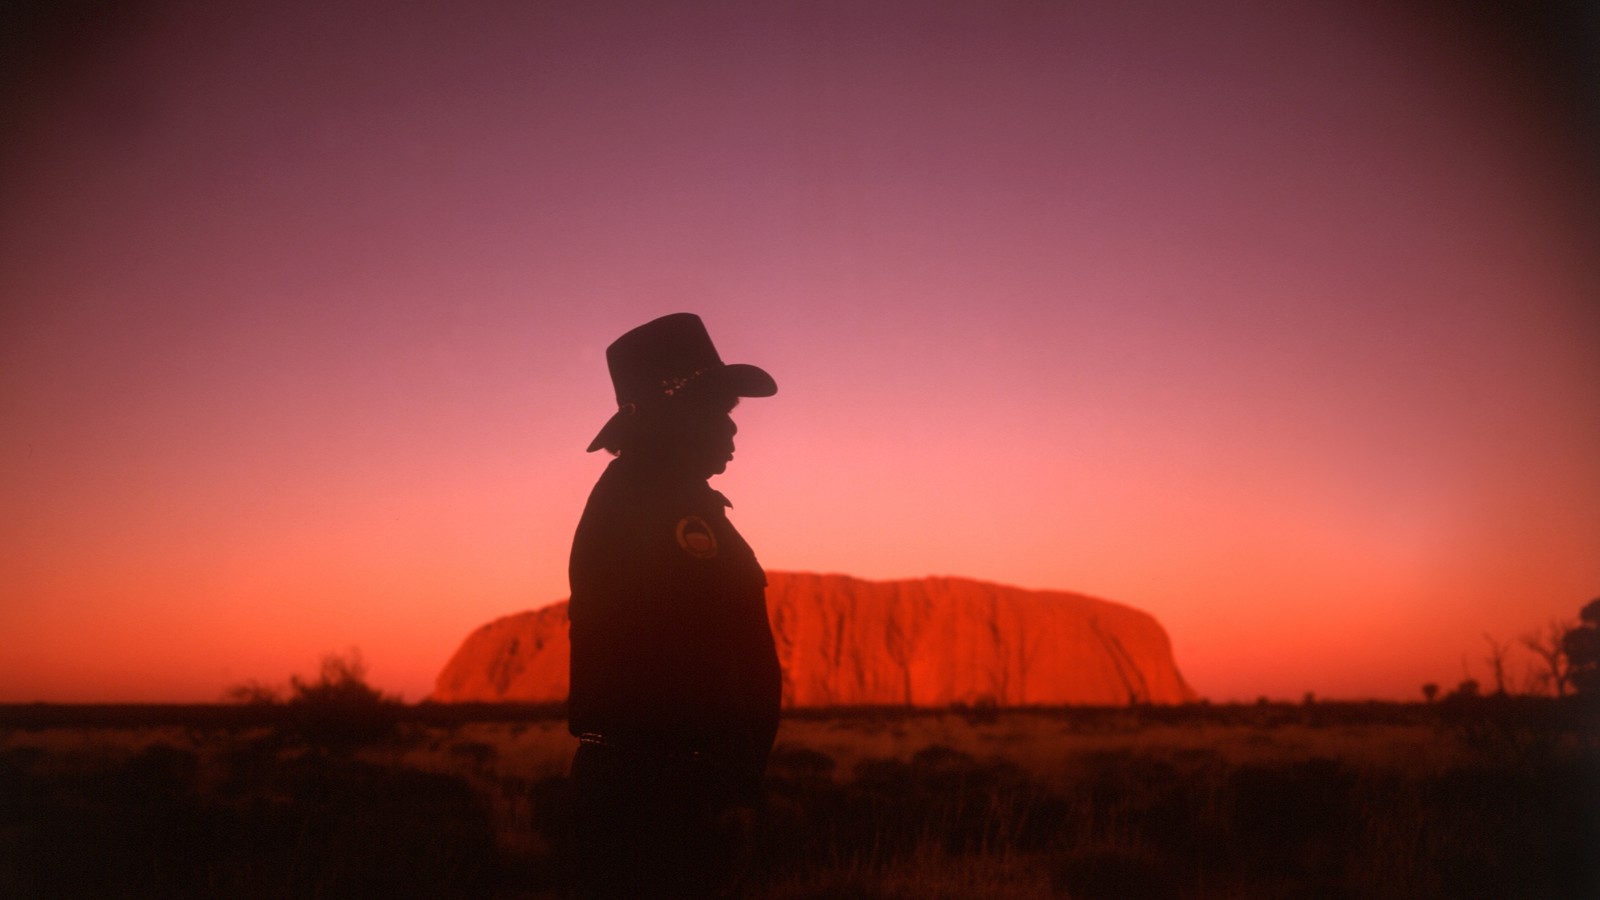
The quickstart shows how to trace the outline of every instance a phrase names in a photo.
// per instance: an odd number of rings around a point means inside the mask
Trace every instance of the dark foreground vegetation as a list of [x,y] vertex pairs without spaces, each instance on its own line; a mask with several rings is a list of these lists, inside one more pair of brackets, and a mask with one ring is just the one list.
[[[805,712],[787,717],[769,775],[769,802],[750,877],[751,896],[771,898],[1067,897],[1072,898],[1586,898],[1600,896],[1600,721],[1590,700],[1487,697],[1429,704],[1273,704],[1122,709]],[[0,707],[0,897],[227,897],[537,898],[563,894],[569,742],[557,709],[368,705],[351,718],[263,704],[225,707]]]

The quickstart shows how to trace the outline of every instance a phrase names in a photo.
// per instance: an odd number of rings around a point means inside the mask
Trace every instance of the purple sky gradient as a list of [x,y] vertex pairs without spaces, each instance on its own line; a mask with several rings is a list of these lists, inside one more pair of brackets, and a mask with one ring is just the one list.
[[581,451],[611,410],[603,347],[624,330],[668,311],[700,312],[728,361],[760,363],[778,378],[779,395],[740,406],[740,457],[718,484],[766,566],[883,578],[946,574],[1093,593],[1152,611],[1170,630],[1184,674],[1207,697],[1413,696],[1422,682],[1486,676],[1484,632],[1511,639],[1600,593],[1600,245],[1584,98],[1557,77],[1588,58],[1543,47],[1538,26],[1381,4],[693,4],[306,4],[147,4],[91,27],[30,18],[7,95],[18,125],[0,144],[0,563],[0,700],[213,699],[235,681],[309,671],[323,651],[361,646],[378,684],[417,700],[466,632],[493,617],[563,598],[570,531],[604,459]]

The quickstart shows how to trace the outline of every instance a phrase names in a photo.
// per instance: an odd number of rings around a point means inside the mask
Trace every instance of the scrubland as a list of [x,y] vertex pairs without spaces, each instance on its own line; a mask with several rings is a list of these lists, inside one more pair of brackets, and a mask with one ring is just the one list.
[[[760,898],[1548,898],[1600,897],[1600,733],[1594,708],[1545,698],[1487,698],[1469,703],[1276,705],[1117,709],[808,711],[786,716],[769,771],[767,805],[752,854],[748,895]],[[400,709],[350,730],[273,715],[171,710],[142,725],[136,712],[107,717],[47,716],[18,706],[0,712],[0,897],[561,897],[569,810],[565,769],[574,745],[555,711]]]

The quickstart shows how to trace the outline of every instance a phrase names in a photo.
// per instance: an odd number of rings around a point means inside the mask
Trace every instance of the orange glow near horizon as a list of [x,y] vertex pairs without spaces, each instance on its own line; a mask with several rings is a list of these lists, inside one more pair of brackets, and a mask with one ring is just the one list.
[[211,701],[233,684],[313,673],[320,655],[360,647],[375,685],[417,701],[466,634],[490,619],[564,598],[571,529],[604,459],[581,450],[611,410],[603,347],[626,329],[668,311],[702,314],[726,361],[762,364],[780,393],[739,406],[738,458],[714,484],[734,501],[732,516],[768,568],[883,579],[946,575],[1094,595],[1149,611],[1168,629],[1183,676],[1208,699],[1419,697],[1418,685],[1486,677],[1484,633],[1511,640],[1600,596],[1600,265],[1581,115],[1489,21],[1447,29],[1393,11],[1266,8],[1227,11],[811,4],[787,12],[730,4],[619,16],[490,4],[472,14],[407,8],[376,22],[319,4],[181,11],[155,3],[139,22],[85,36],[41,27],[11,90],[20,124],[0,148],[0,437],[0,702]]

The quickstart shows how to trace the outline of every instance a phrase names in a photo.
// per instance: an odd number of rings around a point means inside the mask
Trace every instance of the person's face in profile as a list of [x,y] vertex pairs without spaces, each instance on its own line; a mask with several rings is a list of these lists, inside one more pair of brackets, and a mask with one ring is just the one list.
[[689,395],[682,398],[676,421],[675,434],[677,455],[686,468],[697,476],[709,478],[725,471],[734,454],[734,437],[738,429],[731,417],[731,412],[738,402],[738,398],[730,394],[720,392],[712,395]]

